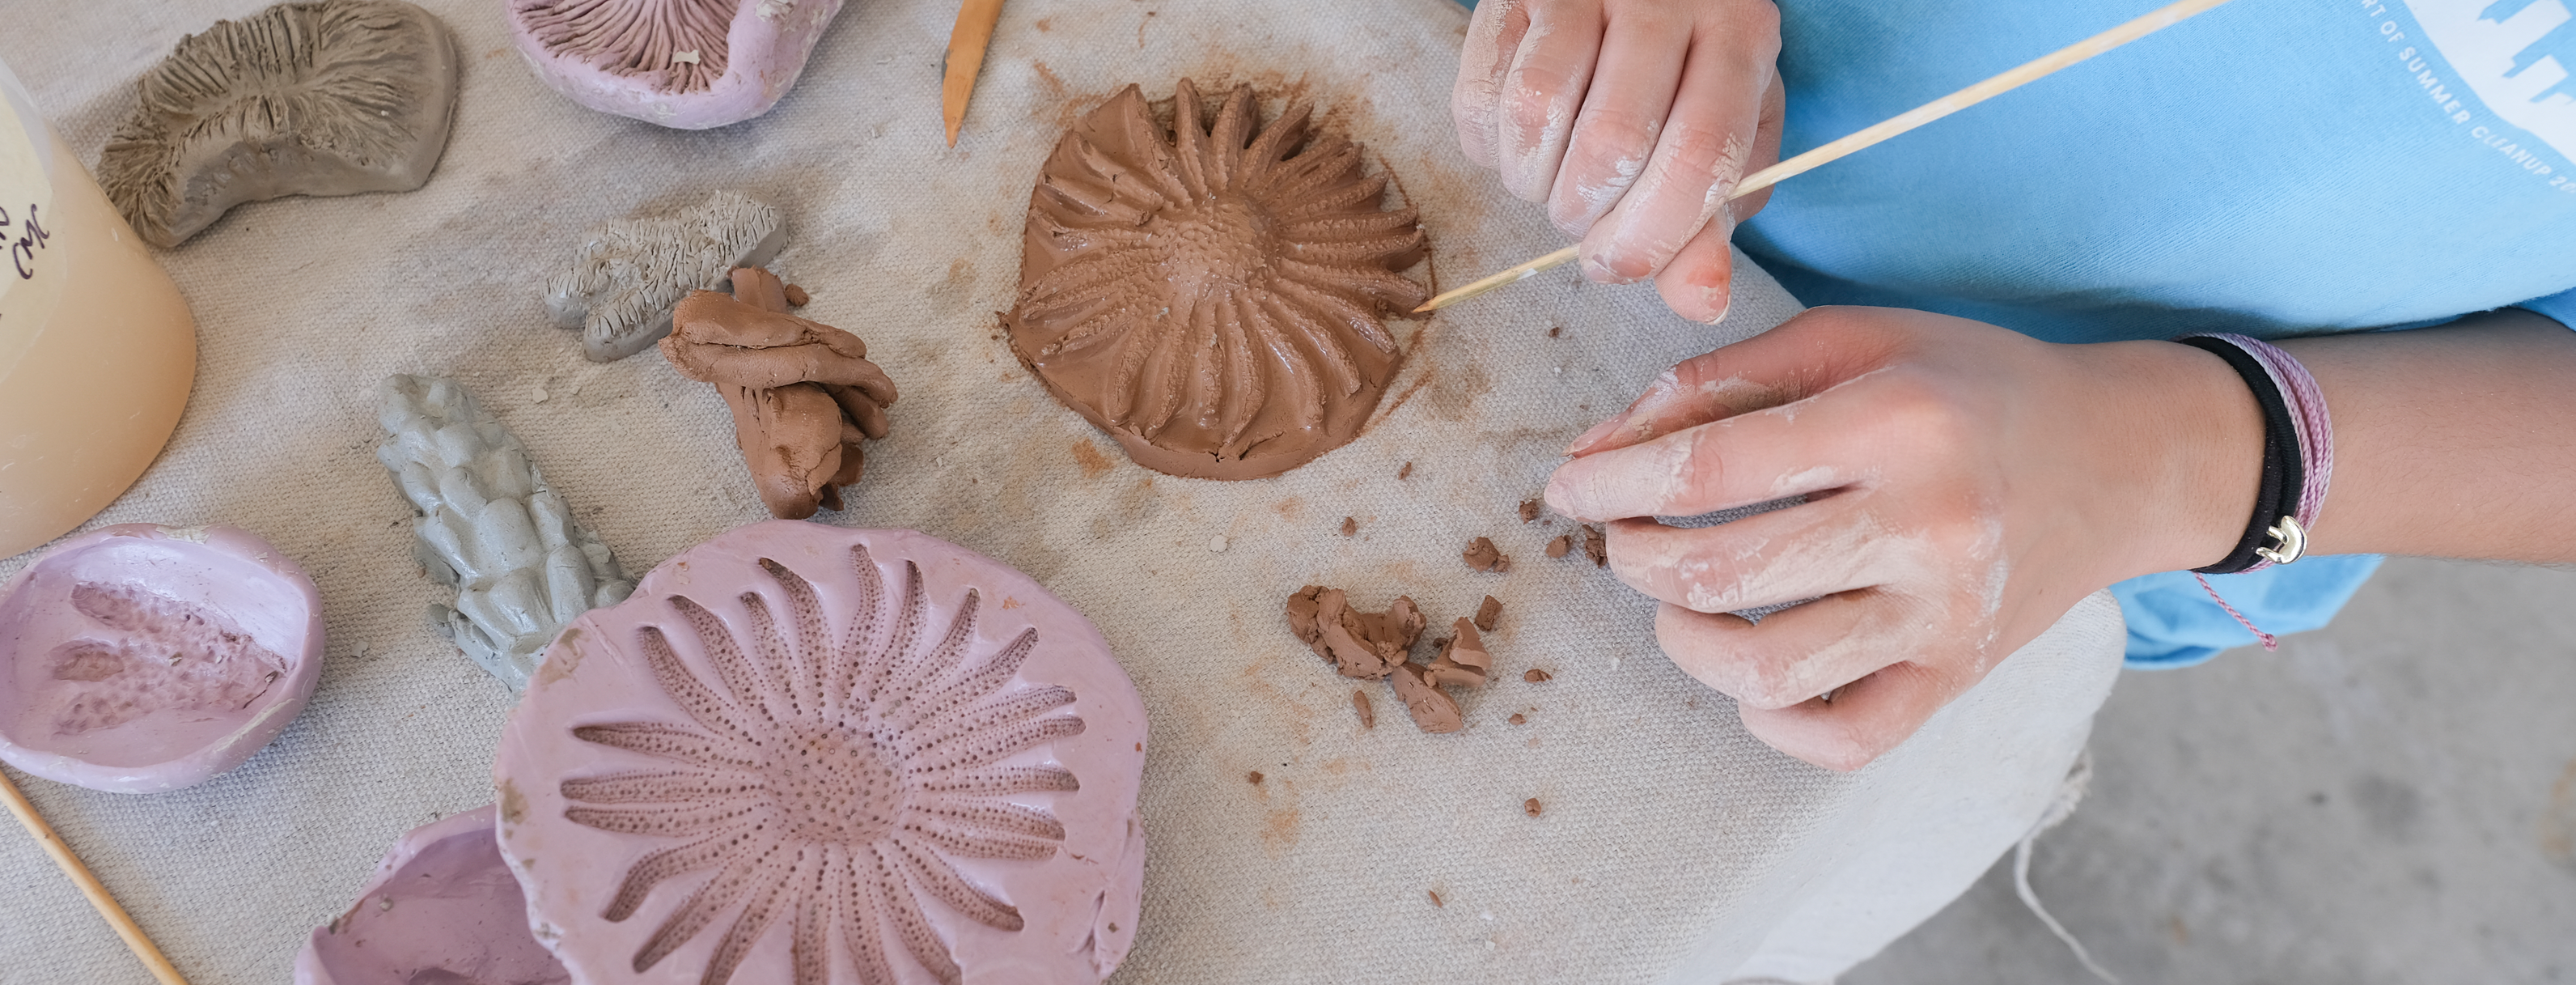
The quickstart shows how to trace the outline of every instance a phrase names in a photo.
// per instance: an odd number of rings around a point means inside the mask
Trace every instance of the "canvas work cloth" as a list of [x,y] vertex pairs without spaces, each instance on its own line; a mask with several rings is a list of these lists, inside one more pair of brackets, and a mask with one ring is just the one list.
[[[29,794],[183,970],[205,985],[282,982],[304,936],[348,905],[384,849],[405,829],[489,802],[489,763],[511,696],[424,623],[440,592],[412,558],[411,512],[376,461],[375,385],[390,373],[450,374],[475,391],[632,575],[726,528],[764,517],[715,391],[677,376],[656,352],[595,366],[541,308],[541,283],[598,224],[739,188],[786,211],[789,243],[773,268],[814,296],[803,315],[856,332],[903,390],[847,509],[821,522],[918,529],[1017,565],[1095,621],[1147,700],[1152,731],[1142,799],[1150,849],[1142,929],[1119,983],[1716,982],[1741,969],[1812,980],[1864,957],[1954,897],[2038,817],[2076,754],[2121,657],[2118,611],[2098,594],[1887,759],[1843,776],[1789,760],[1744,733],[1729,702],[1675,670],[1653,643],[1651,604],[1581,558],[1542,554],[1567,521],[1518,519],[1574,433],[1621,406],[1669,364],[1779,323],[1797,305],[1740,257],[1732,319],[1715,329],[1676,320],[1647,286],[1591,287],[1564,270],[1397,330],[1411,354],[1377,419],[1353,444],[1279,478],[1230,484],[1146,472],[1044,390],[1007,350],[995,314],[1012,305],[1030,182],[1067,121],[1132,80],[1160,99],[1185,75],[1215,94],[1236,80],[1315,100],[1325,125],[1360,139],[1423,216],[1434,258],[1413,274],[1448,286],[1559,246],[1558,233],[1458,155],[1446,107],[1466,13],[1448,0],[1015,4],[1006,8],[958,147],[943,146],[937,91],[954,2],[854,2],[820,45],[799,87],[764,118],[712,132],[675,132],[582,109],[544,89],[510,48],[495,0],[428,0],[458,37],[465,73],[453,136],[434,178],[419,192],[251,204],[162,258],[197,315],[203,356],[185,420],[152,471],[96,522],[228,523],[258,531],[309,571],[327,604],[328,664],[303,716],[250,763],[195,788],[141,797],[21,779]],[[1309,582],[1341,587],[1370,609],[1409,593],[1439,627],[1491,594],[1507,606],[1489,642],[1499,683],[1467,695],[1464,733],[1419,734],[1384,686],[1339,679],[1288,633],[1281,603]],[[133,104],[131,81],[187,32],[258,9],[259,0],[116,1],[16,9],[0,53],[87,162]],[[0,983],[147,982],[105,926],[26,838],[0,833]],[[1506,574],[1471,572],[1458,554],[1481,534],[1513,557]],[[1350,697],[1362,685],[1377,699],[1378,727],[1361,730]]]

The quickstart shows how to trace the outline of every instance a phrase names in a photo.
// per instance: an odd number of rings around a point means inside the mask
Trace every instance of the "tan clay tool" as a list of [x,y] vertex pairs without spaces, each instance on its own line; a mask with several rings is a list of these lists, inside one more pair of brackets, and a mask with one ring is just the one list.
[[996,25],[1003,0],[963,0],[948,48],[942,96],[947,145],[954,147],[965,115],[969,99]]
[[0,772],[0,799],[91,903],[161,985],[187,985],[186,981],[96,878],[45,821],[4,772]]
[[[2222,4],[2228,0],[2181,0],[2097,35],[2001,73],[1892,118],[1746,176],[1734,187],[1729,200],[1741,197],[1840,158],[2147,35]],[[1570,246],[1436,296],[1413,311],[1419,315],[1526,278],[1577,259],[1579,247]]]

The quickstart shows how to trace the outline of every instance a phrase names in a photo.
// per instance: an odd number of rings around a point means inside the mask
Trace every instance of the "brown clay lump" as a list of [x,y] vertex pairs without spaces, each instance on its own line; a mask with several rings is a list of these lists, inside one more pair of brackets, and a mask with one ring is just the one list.
[[1345,138],[1309,132],[1310,107],[1299,102],[1260,128],[1257,97],[1249,87],[1234,88],[1210,119],[1193,83],[1180,81],[1168,127],[1134,85],[1086,114],[1066,133],[1040,171],[1026,226],[1020,294],[1006,322],[1013,349],[1059,399],[1117,439],[1137,463],[1173,475],[1231,480],[1276,476],[1356,438],[1404,356],[1384,322],[1422,303],[1427,289],[1397,274],[1428,253],[1413,208],[1381,209],[1386,178],[1363,173],[1364,150]]
[[1475,537],[1461,558],[1470,568],[1485,572],[1502,572],[1508,570],[1509,560],[1507,555],[1502,554],[1488,537]]
[[1346,516],[1339,528],[1341,535],[1345,537],[1355,536],[1359,526],[1355,518]]
[[681,301],[674,314],[674,332],[659,344],[668,361],[684,376],[715,385],[733,414],[737,440],[763,503],[782,520],[810,518],[819,508],[842,508],[838,487],[857,482],[862,470],[861,440],[883,437],[889,430],[884,407],[896,401],[896,387],[883,371],[865,358],[866,344],[847,331],[784,313],[788,305],[782,281],[763,269],[745,268],[733,271],[733,295],[697,290]]
[[1445,642],[1437,655],[1424,671],[1425,680],[1435,685],[1480,688],[1485,685],[1491,665],[1491,658],[1471,620],[1461,617],[1454,625],[1455,635]]
[[1429,678],[1429,669],[1421,665],[1407,663],[1397,667],[1389,679],[1397,694],[1407,707],[1418,728],[1427,733],[1447,733],[1463,729],[1463,713],[1455,698],[1440,690]]
[[1570,535],[1559,535],[1548,542],[1545,548],[1546,555],[1551,558],[1562,558],[1570,552],[1572,544]]
[[1607,560],[1606,537],[1601,527],[1590,525],[1585,525],[1581,527],[1583,535],[1582,547],[1585,554],[1599,567],[1606,567]]
[[1523,523],[1534,522],[1542,512],[1542,504],[1537,498],[1525,500],[1519,504],[1518,513]]
[[1365,690],[1355,690],[1353,694],[1353,702],[1360,721],[1364,729],[1373,729],[1375,721],[1374,707]]
[[1492,596],[1486,595],[1473,618],[1476,629],[1490,631],[1494,629],[1503,610],[1503,604]]
[[1357,679],[1381,679],[1403,664],[1426,622],[1409,597],[1399,597],[1385,613],[1373,614],[1351,610],[1343,590],[1307,585],[1289,598],[1285,609],[1293,633],[1345,676]]
[[458,86],[455,46],[445,25],[419,7],[396,0],[327,0],[277,4],[239,21],[219,21],[203,33],[186,37],[136,84],[139,105],[108,143],[96,168],[101,186],[139,236],[161,247],[176,247],[239,204],[293,195],[329,196],[416,189],[427,181],[444,150]]

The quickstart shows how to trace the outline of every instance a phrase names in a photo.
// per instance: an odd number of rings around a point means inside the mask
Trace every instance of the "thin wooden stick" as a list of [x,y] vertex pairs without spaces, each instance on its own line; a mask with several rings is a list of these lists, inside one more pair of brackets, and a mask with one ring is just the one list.
[[83,894],[161,985],[187,985],[186,981],[105,888],[45,821],[4,772],[0,772],[0,799]]
[[[2229,0],[2182,0],[1832,142],[1773,165],[1740,180],[1729,197],[1738,198],[1843,157],[2147,35],[2222,4]],[[1439,295],[1413,311],[1419,315],[1526,278],[1576,259],[1579,249],[1570,246]]]
[[1002,0],[963,0],[953,29],[947,55],[942,94],[947,143],[954,147],[965,116],[969,100],[999,17]]

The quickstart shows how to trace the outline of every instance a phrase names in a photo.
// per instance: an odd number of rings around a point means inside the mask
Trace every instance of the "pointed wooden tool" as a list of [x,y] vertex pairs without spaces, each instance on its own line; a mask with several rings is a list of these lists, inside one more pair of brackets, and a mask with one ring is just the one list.
[[187,985],[186,981],[105,888],[45,821],[4,772],[0,772],[0,799],[76,886],[161,985]]
[[[2222,4],[2229,0],[2182,0],[1852,134],[1742,178],[1729,196],[1730,201],[1830,162],[2147,35]],[[1567,247],[1441,294],[1413,310],[1418,315],[1498,288],[1576,259],[1579,247]]]
[[942,96],[947,142],[950,147],[955,145],[974,85],[998,20],[1003,0],[963,0],[954,26],[947,54]]

